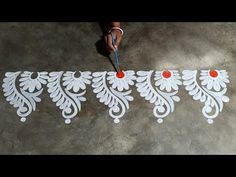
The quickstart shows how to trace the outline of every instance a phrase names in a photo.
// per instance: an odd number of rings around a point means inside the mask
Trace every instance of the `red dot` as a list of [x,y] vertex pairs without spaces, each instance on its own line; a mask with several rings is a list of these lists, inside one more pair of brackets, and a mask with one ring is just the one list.
[[213,77],[217,77],[218,76],[218,72],[214,70],[210,70],[210,76]]
[[124,72],[120,71],[118,72],[117,72],[116,76],[119,78],[123,78],[124,76]]
[[168,78],[171,77],[171,72],[167,70],[165,72],[164,70],[162,74],[164,78]]

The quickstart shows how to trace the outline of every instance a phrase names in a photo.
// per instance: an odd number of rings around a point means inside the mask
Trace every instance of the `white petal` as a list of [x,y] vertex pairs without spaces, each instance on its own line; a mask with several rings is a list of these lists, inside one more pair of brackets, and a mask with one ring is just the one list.
[[73,87],[73,91],[75,92],[78,92],[80,88],[80,84],[77,80],[77,83],[76,81]]
[[163,90],[166,86],[166,80],[163,80],[163,82],[160,86],[160,89]]
[[87,71],[85,72],[81,72],[82,77],[87,79],[91,79],[92,78],[91,73],[92,72]]
[[130,85],[134,85],[134,82],[131,80],[127,78],[127,83]]
[[230,83],[229,79],[223,78],[222,77],[222,81],[226,83]]
[[35,89],[35,84],[33,82],[29,82],[29,92],[33,92]]
[[20,82],[25,81],[30,79],[27,77],[23,77],[19,79]]
[[112,80],[109,80],[109,84],[113,84],[115,80],[114,79],[110,79]]
[[216,79],[214,82],[214,89],[217,91],[221,90],[220,89],[220,85],[218,81]]
[[106,73],[110,76],[115,76],[115,72],[111,71],[113,72],[111,72]]
[[174,90],[178,90],[178,88],[177,84],[173,82],[172,84],[171,82],[171,86]]
[[42,86],[41,85],[39,81],[37,80],[35,80],[35,85],[38,90],[40,90]]
[[63,76],[72,77],[72,74],[73,76],[75,72],[69,71],[67,71],[67,72],[63,74]]
[[124,86],[124,89],[128,90],[129,89],[129,85],[128,85],[127,81],[124,80],[123,82]]
[[63,86],[65,86],[72,82],[74,79],[70,78],[71,79],[67,79],[67,80],[63,82]]
[[180,80],[176,80],[175,78],[174,83],[178,85],[182,85],[182,82]]
[[118,81],[116,79],[112,85],[112,88],[115,89],[117,87],[118,83]]
[[86,84],[90,84],[92,82],[86,78],[81,78],[84,83]]
[[212,89],[213,85],[213,80],[211,79],[210,78],[207,85],[207,89],[210,89],[208,90]]
[[122,91],[124,86],[123,84],[124,83],[120,81],[118,85],[118,91]]
[[156,81],[155,84],[157,86],[161,85],[163,83],[163,79],[160,79]]
[[[150,71],[139,71],[138,70],[137,75],[142,76],[147,76],[149,72]],[[152,72],[152,71],[151,70],[151,72]]]
[[200,76],[199,78],[200,80],[204,80],[208,78],[210,76]]
[[171,86],[168,80],[166,83],[166,88],[167,92],[170,92],[171,90]]
[[66,88],[68,90],[69,90],[75,85],[75,81],[74,81],[70,83],[69,83]]
[[46,80],[39,77],[38,79],[40,83],[45,84],[48,82]]
[[61,79],[64,81],[72,79],[74,79],[70,76],[65,76]]
[[30,81],[28,80],[24,81],[22,81],[19,85],[20,87],[26,85],[28,85]]
[[112,75],[113,76],[109,76],[108,75],[107,80],[114,80],[115,77]]
[[23,86],[23,90],[27,90],[29,87],[28,83],[27,85],[25,85]]
[[220,79],[219,80],[219,84],[224,88],[226,88],[226,84]]
[[132,76],[134,76],[135,72],[133,71],[125,71],[125,75],[129,77]]
[[138,77],[137,80],[137,82],[142,82],[146,80],[146,77]]
[[79,81],[80,88],[84,90],[85,88],[86,90],[86,87],[84,83],[81,79],[77,80]]
[[201,83],[201,85],[205,86],[206,84],[207,86],[208,80],[209,79],[204,79]]

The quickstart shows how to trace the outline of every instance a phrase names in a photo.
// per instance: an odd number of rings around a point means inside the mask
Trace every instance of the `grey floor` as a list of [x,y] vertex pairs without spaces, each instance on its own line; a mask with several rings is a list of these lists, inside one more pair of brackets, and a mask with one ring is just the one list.
[[[230,102],[225,104],[222,112],[212,125],[208,125],[201,112],[203,104],[193,100],[181,86],[179,93],[182,101],[176,105],[175,111],[165,119],[163,124],[157,124],[152,112],[152,106],[141,98],[133,86],[132,94],[135,98],[120,124],[114,124],[108,115],[108,109],[96,99],[89,86],[86,93],[87,101],[82,106],[82,110],[70,125],[65,125],[60,111],[50,99],[46,91],[41,95],[42,101],[37,106],[37,110],[31,114],[27,122],[21,123],[18,118],[16,111],[4,98],[2,88],[0,92],[0,154],[236,154],[236,95],[235,91],[236,71],[236,23],[123,23],[125,34],[120,51],[120,62],[125,70],[150,70],[177,69],[181,71],[185,69],[204,69],[213,68],[224,69],[228,71],[231,82],[228,86],[228,90],[226,94],[230,98]],[[97,52],[95,43],[101,38],[101,30],[98,23],[0,23],[0,82],[1,86],[6,71],[39,71],[44,70],[49,71],[88,70],[93,71],[114,70],[107,58]]]

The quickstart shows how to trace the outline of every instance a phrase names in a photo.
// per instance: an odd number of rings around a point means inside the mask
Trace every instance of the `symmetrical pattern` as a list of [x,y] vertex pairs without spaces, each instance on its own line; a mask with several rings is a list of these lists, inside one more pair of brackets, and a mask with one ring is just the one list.
[[129,87],[135,85],[141,97],[153,104],[153,113],[156,118],[158,123],[162,123],[165,118],[175,110],[175,102],[179,102],[180,98],[178,95],[179,87],[183,84],[188,93],[194,100],[198,100],[203,103],[202,114],[206,118],[208,123],[212,124],[214,119],[223,111],[224,102],[229,102],[229,98],[225,95],[227,91],[227,84],[230,83],[228,73],[224,70],[201,70],[198,77],[198,70],[184,70],[182,73],[182,78],[177,70],[149,71],[137,71],[136,74],[133,70],[129,70],[116,73],[112,71],[93,72],[87,71],[58,71],[49,73],[45,71],[41,72],[19,71],[15,72],[6,72],[3,81],[3,91],[7,101],[17,110],[17,114],[22,122],[26,122],[26,117],[36,110],[36,104],[41,101],[40,96],[46,86],[50,97],[56,105],[60,109],[66,124],[70,124],[72,119],[76,117],[81,110],[82,102],[86,101],[85,97],[87,85],[91,85],[98,100],[109,108],[109,114],[115,123],[119,123],[121,119],[129,108],[129,103],[135,99],[131,95],[132,90]]
[[[33,72],[25,71],[20,75],[21,70],[17,72],[8,72],[5,74],[5,78],[3,80],[3,91],[7,101],[15,108],[17,108],[17,113],[20,118],[21,121],[24,122],[26,121],[26,117],[31,114],[31,112],[36,110],[36,103],[42,101],[39,97],[43,90],[42,85],[45,85],[47,82],[47,72],[37,72],[37,76],[36,78],[32,78]],[[19,80],[20,92],[16,87],[16,80],[19,75],[21,76]]]
[[193,98],[195,100],[200,100],[200,101],[205,103],[204,107],[202,108],[202,112],[205,117],[207,118],[207,122],[211,124],[213,123],[213,119],[216,118],[223,109],[223,102],[229,102],[229,98],[228,97],[223,94],[225,94],[227,90],[226,85],[225,83],[229,83],[228,75],[226,71],[224,70],[201,70],[200,77],[201,85],[198,84],[197,79],[197,70],[185,70],[183,71],[183,75],[182,77],[184,81],[185,88],[188,92]]
[[[134,71],[123,71],[124,75],[120,76],[115,73],[117,72],[109,72],[103,71],[105,72],[97,72],[93,73],[93,78],[94,76],[92,87],[94,88],[93,92],[97,94],[96,96],[99,100],[102,104],[103,103],[109,107],[109,115],[114,119],[114,123],[118,123],[120,122],[120,118],[125,114],[126,109],[129,109],[129,101],[133,101],[133,97],[129,95],[132,91],[128,89],[130,85],[134,85],[134,80],[136,79]],[[106,81],[110,81],[108,83],[113,85],[110,87],[108,86]],[[121,92],[124,90],[128,90],[128,91]]]
[[182,84],[182,82],[178,79],[182,79],[179,75],[178,71],[174,70],[156,71],[154,75],[154,80],[156,80],[155,85],[155,87],[152,86],[151,79],[152,75],[154,71],[152,70],[150,71],[138,71],[137,74],[138,75],[137,80],[136,87],[137,85],[137,90],[140,94],[140,96],[146,98],[144,99],[155,105],[153,109],[153,112],[154,116],[158,118],[157,121],[158,123],[162,123],[164,118],[174,111],[174,101],[179,103],[180,99],[176,94],[178,93],[178,86]]
[[[52,101],[56,103],[56,107],[57,105],[62,111],[62,115],[65,119],[65,124],[69,124],[71,123],[71,119],[74,118],[81,109],[81,102],[83,102],[87,100],[84,96],[86,88],[86,84],[90,84],[91,83],[90,79],[92,78],[91,76],[91,72],[88,71],[84,72],[80,72],[79,71],[80,75],[79,77],[75,77],[76,72],[68,71],[64,73],[65,72],[62,71],[58,72],[53,72],[49,73],[49,77],[47,87],[48,87],[48,91],[50,94],[50,98],[52,98]],[[61,80],[63,82],[61,86]],[[65,86],[65,88],[62,87],[63,86]]]

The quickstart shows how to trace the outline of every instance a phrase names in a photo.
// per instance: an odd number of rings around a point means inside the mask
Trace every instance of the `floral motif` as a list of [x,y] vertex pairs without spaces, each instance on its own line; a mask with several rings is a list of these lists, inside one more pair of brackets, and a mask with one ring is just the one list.
[[156,80],[155,84],[156,86],[160,86],[160,90],[162,90],[166,89],[167,92],[170,92],[172,89],[177,90],[178,90],[178,85],[182,85],[182,82],[180,81],[181,77],[179,75],[178,71],[174,70],[170,71],[172,70],[165,70],[163,71],[157,71],[155,72],[155,76],[154,80]]
[[[21,117],[19,121],[24,122],[26,121],[26,117],[31,114],[31,112],[36,110],[36,103],[41,101],[42,100],[38,97],[42,92],[43,91],[42,84],[46,84],[47,74],[47,72],[37,72],[38,76],[34,79],[30,78],[33,73],[34,72],[25,71],[25,72],[21,74],[21,76],[19,80],[20,84],[20,90],[17,89],[16,84],[17,77],[20,75],[21,71],[17,71],[19,72],[8,72],[4,75],[6,76],[3,80],[3,85],[4,96],[6,96],[6,100],[10,102],[10,104],[17,108],[17,115]],[[26,91],[28,90],[29,92]]]
[[107,80],[109,81],[109,84],[112,84],[112,88],[115,89],[116,89],[117,87],[118,91],[123,91],[124,89],[127,90],[129,89],[129,85],[134,85],[134,80],[136,79],[135,74],[135,72],[133,71],[126,71],[122,73],[125,74],[121,76],[123,77],[118,77],[118,74],[115,72],[110,72],[106,73],[108,74]]
[[[55,102],[58,107],[62,110],[62,115],[65,119],[65,124],[69,124],[71,123],[71,119],[74,118],[81,109],[81,102],[83,102],[87,100],[84,96],[86,87],[85,84],[89,84],[92,82],[88,79],[91,79],[91,72],[88,71],[84,72],[78,72],[80,73],[80,77],[75,77],[76,72],[68,71],[66,71],[63,75],[63,71],[60,72],[53,72],[49,73],[50,78],[48,80],[49,83],[47,84],[48,88],[48,92],[49,92],[53,102]],[[64,81],[62,85],[66,87],[64,89],[61,85],[61,77],[63,81]],[[72,90],[76,93],[73,93],[69,90]]]
[[[208,123],[211,124],[213,123],[213,119],[216,118],[223,109],[223,102],[229,102],[229,98],[228,97],[224,95],[226,93],[227,89],[225,83],[229,83],[228,76],[225,70],[202,70],[200,75],[200,80],[202,81],[200,86],[197,81],[197,70],[185,70],[184,69],[182,78],[184,79],[183,83],[185,86],[185,88],[188,92],[193,98],[195,100],[199,100],[205,104],[203,108],[202,107],[202,112]],[[216,91],[211,91],[212,87]],[[222,87],[223,89],[220,88]]]
[[[26,122],[26,117],[36,110],[36,104],[41,101],[40,96],[44,89],[44,85],[47,85],[49,94],[52,100],[61,111],[66,124],[71,123],[72,118],[74,118],[81,109],[81,104],[86,101],[85,95],[87,85],[92,83],[93,91],[100,102],[109,107],[109,115],[114,119],[114,123],[119,123],[121,119],[129,108],[129,103],[135,99],[131,95],[131,91],[130,86],[136,86],[140,96],[154,105],[153,113],[156,118],[158,123],[162,123],[165,117],[166,117],[175,110],[175,102],[179,102],[180,98],[177,95],[179,88],[182,84],[180,75],[177,70],[149,71],[137,71],[137,78],[134,71],[130,70],[116,73],[112,71],[110,72],[105,71],[101,72],[79,71],[62,71],[49,73],[45,71],[35,73],[37,77],[34,77],[34,73],[29,71],[6,72],[3,81],[3,91],[7,101],[15,108],[17,108],[17,114],[22,122]],[[194,100],[198,100],[203,103],[202,113],[210,125],[223,109],[224,103],[229,102],[229,97],[225,95],[227,91],[227,84],[230,83],[228,73],[224,70],[200,70],[199,84],[197,78],[198,70],[184,70],[182,73],[183,84],[188,92]]]
[[66,89],[69,90],[73,89],[74,92],[77,92],[81,90],[85,90],[86,88],[86,84],[90,84],[92,82],[89,79],[93,78],[91,76],[91,72],[88,71],[84,72],[79,71],[80,75],[79,77],[75,77],[76,72],[68,71],[62,75],[64,76],[62,80],[64,81],[63,84],[63,86],[66,86]]
[[20,87],[23,87],[23,90],[27,90],[32,93],[35,89],[40,90],[42,88],[42,84],[46,84],[47,82],[48,77],[47,72],[37,72],[37,76],[36,78],[32,78],[33,72],[25,71],[21,74],[21,78],[19,79],[20,83]]
[[[151,83],[151,77],[153,73],[153,71],[138,71],[137,74],[138,75],[136,87],[137,87],[137,91],[140,92],[140,96],[143,97],[151,103],[155,105],[153,109],[153,112],[154,116],[158,118],[157,120],[158,124],[163,122],[163,118],[170,114],[170,113],[174,111],[174,101],[179,103],[180,99],[177,95],[176,95],[178,91],[178,85],[179,85],[183,84],[179,80],[179,75],[177,71],[170,71],[164,70],[166,71],[156,71],[154,75],[154,78],[156,87],[153,87]],[[162,91],[160,91],[164,89],[165,87],[167,91],[167,93]],[[159,91],[158,85],[160,87]],[[172,89],[173,87],[173,91],[171,91]]]
[[199,79],[202,81],[201,84],[201,85],[206,86],[208,90],[211,90],[212,88],[216,91],[220,91],[221,88],[226,88],[226,83],[229,83],[228,75],[226,71],[224,70],[202,70],[200,74],[201,75]]
[[[129,85],[134,85],[133,79],[134,81],[136,78],[134,75],[134,71],[125,71],[123,77],[117,77],[115,72],[108,72],[108,74],[105,70],[104,72],[97,72],[93,73],[93,82],[92,87],[94,88],[93,92],[97,94],[96,98],[97,97],[101,103],[103,103],[109,107],[109,115],[114,119],[114,123],[118,123],[120,122],[120,118],[125,114],[125,110],[130,108],[129,107],[129,102],[127,101],[133,101],[133,97],[129,95],[131,93],[131,89],[125,92],[120,92],[124,89],[129,89]],[[107,83],[106,82],[106,76],[108,75],[107,79],[112,86],[113,87],[108,87]],[[118,90],[117,92],[115,89],[116,87]]]

